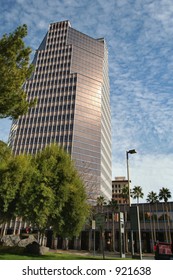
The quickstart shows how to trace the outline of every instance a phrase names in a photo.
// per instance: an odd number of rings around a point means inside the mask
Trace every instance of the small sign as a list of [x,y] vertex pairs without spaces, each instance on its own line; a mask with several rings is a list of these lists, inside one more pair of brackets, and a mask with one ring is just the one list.
[[92,220],[92,230],[95,230],[96,228],[96,221],[94,220]]
[[119,214],[120,220],[119,218],[120,222],[120,223],[124,224],[124,214],[125,213],[121,212]]
[[105,214],[101,213],[99,215],[98,213],[95,217],[96,225],[97,227],[101,227],[104,226],[105,220]]

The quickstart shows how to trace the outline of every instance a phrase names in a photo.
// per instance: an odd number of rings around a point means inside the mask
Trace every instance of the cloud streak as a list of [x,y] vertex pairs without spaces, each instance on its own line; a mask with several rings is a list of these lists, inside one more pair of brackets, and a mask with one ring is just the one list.
[[[126,150],[133,148],[137,149],[138,153],[133,159],[135,164],[134,169],[138,170],[139,176],[133,173],[131,179],[134,185],[140,185],[146,188],[158,189],[162,184],[167,187],[173,192],[173,179],[171,166],[173,166],[173,96],[172,92],[173,86],[173,57],[172,53],[173,39],[173,4],[171,0],[135,0],[131,1],[125,0],[111,0],[106,2],[102,0],[90,1],[64,0],[63,2],[59,0],[55,1],[45,0],[32,1],[26,0],[6,1],[2,0],[0,11],[3,16],[0,28],[0,34],[14,30],[19,24],[26,23],[28,26],[28,37],[26,43],[36,50],[48,28],[50,22],[69,19],[73,27],[84,33],[95,38],[105,37],[108,46],[109,54],[109,67],[111,92],[113,158],[113,176],[125,175],[126,165],[124,159],[124,155]],[[5,138],[5,129],[6,125],[0,122],[1,128],[0,132]]]

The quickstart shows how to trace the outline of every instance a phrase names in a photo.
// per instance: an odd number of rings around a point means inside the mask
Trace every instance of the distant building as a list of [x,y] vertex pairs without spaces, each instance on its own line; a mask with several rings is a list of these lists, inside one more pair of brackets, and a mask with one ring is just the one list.
[[[155,204],[146,203],[132,204],[139,207],[139,213],[141,233],[142,251],[150,253],[153,252],[154,246],[155,241],[168,242],[173,239],[173,202],[169,202],[166,204],[163,202],[153,203]],[[102,210],[102,216],[104,216],[103,224],[105,241],[105,250],[112,250],[113,242],[115,245],[115,250],[118,251],[120,250],[120,233],[119,235],[120,226],[119,222],[116,218],[118,213],[122,212],[124,215],[124,221],[125,237],[124,239],[126,251],[131,252],[131,231],[129,209],[129,205],[125,204],[121,204],[116,212],[114,212],[115,216],[113,221],[112,209],[108,206],[104,206]],[[80,235],[69,240],[69,248],[71,249],[94,250],[94,237],[91,230],[91,223],[87,222],[82,231]],[[22,232],[26,233],[30,224],[28,224],[21,219],[23,218],[16,218],[16,220],[5,223],[0,225],[0,236],[3,236],[7,234],[22,234]],[[100,225],[96,221],[95,238],[95,249],[98,250],[100,249],[101,235],[100,229]],[[139,245],[138,232],[134,230],[133,234],[134,246],[135,252],[139,252]],[[48,231],[47,234],[46,246],[51,247],[53,237],[51,232]],[[57,241],[57,248],[62,249],[63,243],[63,238],[58,235],[56,239]],[[97,213],[99,207],[95,206],[95,212]]]
[[129,200],[128,195],[124,195],[123,197],[122,193],[123,194],[122,192],[125,187],[128,187],[128,180],[124,177],[115,177],[114,181],[113,179],[112,182],[112,199],[114,200],[119,204],[129,204]]
[[15,154],[26,153],[34,154],[51,143],[57,143],[63,147],[71,156],[75,163],[78,170],[84,178],[89,199],[92,202],[96,202],[97,197],[101,195],[107,200],[111,200],[111,126],[110,95],[108,71],[108,53],[105,40],[103,38],[97,39],[92,38],[72,28],[69,21],[62,21],[64,22],[51,23],[47,32],[35,55],[33,62],[35,66],[35,70],[31,78],[25,82],[24,88],[29,101],[37,98],[37,103],[35,107],[30,109],[26,115],[22,116],[12,124],[9,140],[10,145]]

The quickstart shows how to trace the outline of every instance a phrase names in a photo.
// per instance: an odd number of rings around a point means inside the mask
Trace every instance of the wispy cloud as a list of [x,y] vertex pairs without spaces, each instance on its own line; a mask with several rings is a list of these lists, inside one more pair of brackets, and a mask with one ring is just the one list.
[[[145,198],[142,200],[146,202],[146,198],[149,192],[153,190],[154,191],[158,194],[159,190],[163,187],[168,187],[171,191],[172,189],[172,175],[173,157],[170,155],[159,154],[155,155],[144,155],[136,154],[133,156],[131,156],[129,160],[130,164],[130,169],[131,187],[132,189],[135,185],[139,186],[138,185],[142,186]],[[124,153],[124,158],[125,159],[120,162],[116,163],[113,164],[113,169],[115,169],[119,176],[120,175],[125,175],[126,173],[126,166],[125,155]]]
[[71,21],[73,27],[95,38],[101,37],[105,37],[108,45],[109,53],[110,78],[111,90],[112,127],[113,137],[113,176],[125,175],[125,166],[124,155],[126,150],[133,148],[138,149],[138,154],[133,159],[135,164],[134,168],[138,171],[139,176],[134,172],[131,179],[133,183],[146,188],[157,188],[163,184],[173,191],[173,179],[171,167],[173,164],[173,139],[172,135],[173,127],[173,96],[172,92],[173,86],[173,56],[172,52],[173,40],[173,5],[172,0],[135,0],[131,1],[125,0],[112,0],[108,1],[100,0],[87,0],[82,1],[74,0],[55,1],[45,0],[26,0],[6,1],[2,0],[0,10],[3,15],[0,27],[0,34],[14,30],[19,24],[26,23],[28,26],[28,37],[26,41],[34,50],[38,47],[48,28],[50,22],[58,21],[68,19]]

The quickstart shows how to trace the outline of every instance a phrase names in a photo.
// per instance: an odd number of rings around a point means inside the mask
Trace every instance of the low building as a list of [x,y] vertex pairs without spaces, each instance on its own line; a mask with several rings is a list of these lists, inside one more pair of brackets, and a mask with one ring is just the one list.
[[[163,203],[165,202],[157,202],[159,203],[152,204],[148,203],[132,204],[132,207],[139,206],[139,214],[141,234],[142,251],[150,253],[153,251],[155,241],[170,242],[173,240],[173,202]],[[120,251],[120,223],[118,218],[120,212],[123,213],[124,221],[124,230],[123,241],[126,252],[131,252],[131,230],[130,223],[129,204],[120,204],[117,209],[113,209],[109,206],[103,206],[102,209],[96,206],[95,212],[102,216],[102,223],[101,227],[104,234],[104,238],[105,250],[111,250]],[[70,249],[87,250],[94,250],[94,239],[95,241],[95,250],[100,250],[102,242],[101,241],[101,235],[100,226],[96,222],[96,227],[92,229],[92,222],[90,219],[85,225],[80,235],[70,240],[68,245]],[[9,234],[19,234],[25,230],[28,225],[21,220],[16,219],[15,223],[12,221],[4,225],[0,225],[0,235]],[[139,248],[138,231],[134,230],[133,234],[134,238],[134,246],[135,252],[139,252]],[[51,230],[46,231],[47,239],[45,245],[51,247],[53,243],[52,240],[52,234]],[[56,248],[63,249],[63,239],[61,236],[57,236],[55,244]]]
[[127,195],[123,195],[123,189],[127,188],[128,186],[128,180],[124,177],[115,177],[114,181],[113,179],[112,182],[112,199],[116,201],[119,204],[127,204],[129,203],[129,199]]

